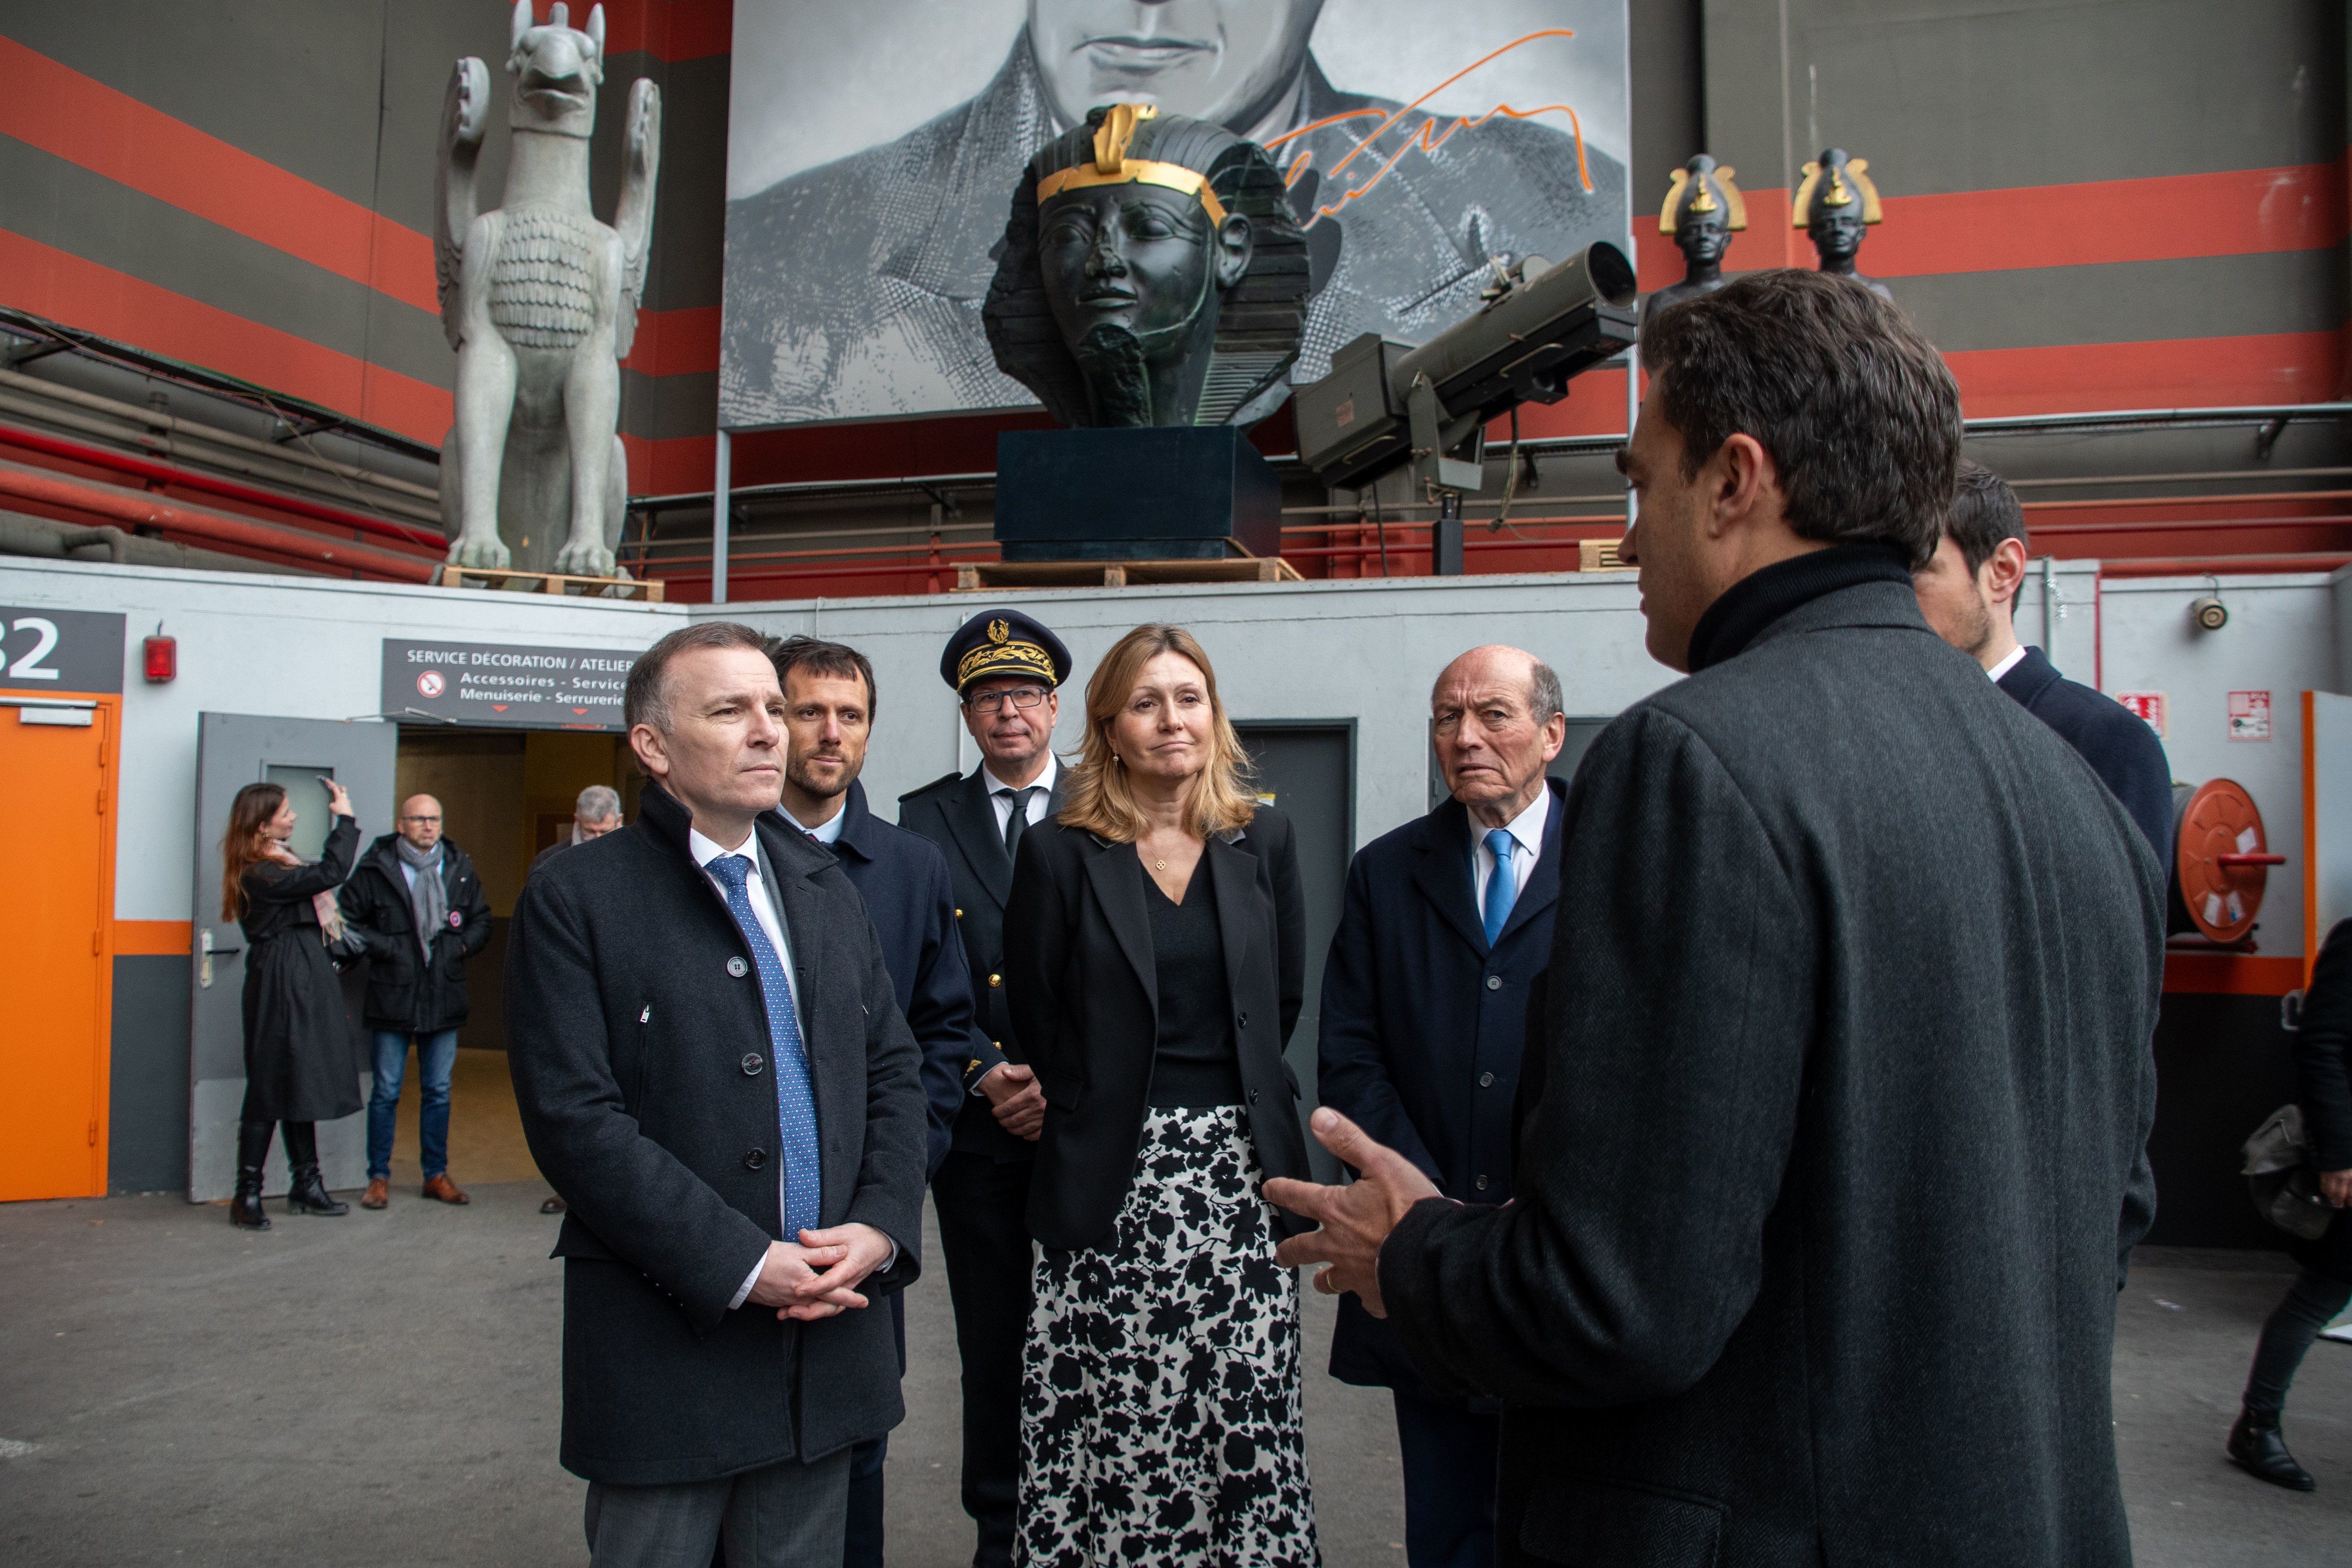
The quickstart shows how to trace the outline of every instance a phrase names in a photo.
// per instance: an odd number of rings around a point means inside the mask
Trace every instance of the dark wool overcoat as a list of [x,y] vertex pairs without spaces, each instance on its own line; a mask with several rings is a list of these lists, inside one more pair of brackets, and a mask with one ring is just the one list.
[[[1050,818],[1029,828],[1021,840],[1011,903],[1006,910],[1007,985],[1024,1058],[1035,1070],[1047,1104],[1028,1205],[1029,1231],[1045,1247],[1086,1250],[1108,1241],[1134,1174],[1149,1104],[1159,1019],[1156,966],[1141,862],[1132,843],[1112,841]],[[1310,1178],[1295,1079],[1282,1055],[1304,1002],[1304,910],[1292,825],[1281,813],[1262,805],[1245,829],[1207,839],[1205,888],[1214,900],[1234,1016],[1233,1032],[1252,1148],[1264,1177]],[[1305,1228],[1301,1221],[1276,1210],[1277,1236]]]
[[[688,813],[656,784],[646,788],[637,822],[541,864],[518,900],[505,971],[509,1056],[525,1131],[538,1166],[570,1205],[553,1254],[565,1259],[562,1464],[590,1481],[643,1486],[703,1481],[796,1458],[814,1458],[885,1433],[903,1416],[890,1313],[877,1305],[808,1324],[780,1321],[772,1308],[728,1306],[781,1228],[779,1118],[770,1031],[756,964],[723,899],[688,853]],[[918,1057],[864,907],[834,856],[769,816],[755,829],[788,945],[820,1129],[821,1225],[871,1224],[898,1244],[897,1262],[861,1288],[872,1299],[917,1277],[927,1119]]]
[[353,1038],[338,977],[325,946],[312,900],[318,893],[338,888],[349,874],[357,838],[357,826],[350,816],[335,816],[319,862],[298,867],[266,861],[249,868],[239,879],[245,905],[239,922],[247,941],[245,978],[241,993],[247,1086],[240,1120],[251,1121],[330,1121],[362,1110]]
[[[2352,920],[2338,921],[2328,933],[2317,957],[2294,1045],[2298,1081],[2297,1100],[2303,1110],[2315,1163],[2323,1172],[2352,1168]],[[2327,1231],[2316,1239],[2296,1242],[2291,1248],[2300,1264],[2336,1280],[2352,1280],[2352,1222],[2339,1210]]]
[[365,938],[370,963],[363,1010],[365,1026],[373,1030],[425,1034],[460,1027],[470,1015],[465,962],[481,951],[492,935],[492,917],[481,883],[466,851],[444,838],[439,873],[450,918],[434,934],[429,955],[418,940],[409,889],[397,852],[398,836],[387,833],[371,844],[338,897],[348,924]]
[[[1319,1100],[1414,1162],[1448,1196],[1486,1205],[1508,1202],[1513,1162],[1513,1109],[1532,987],[1549,962],[1559,884],[1559,845],[1567,793],[1566,781],[1549,780],[1551,800],[1539,854],[1495,943],[1488,944],[1475,897],[1471,817],[1464,805],[1453,799],[1364,847],[1350,864],[1339,920],[1323,974],[1318,1082]],[[1389,1324],[1370,1315],[1352,1293],[1339,1300],[1329,1361],[1330,1374],[1351,1384],[1419,1390],[1419,1380]]]
[[2072,749],[1927,629],[1902,565],[1859,574],[1809,557],[1766,572],[1810,589],[1711,659],[1617,719],[1582,761],[1570,796],[1545,1028],[1523,1072],[1539,1073],[1510,1207],[1418,1204],[1382,1248],[1380,1282],[1401,1337],[1433,1386],[1506,1398],[1498,1488],[1497,1562],[1647,1568],[1907,1564],[1909,1568],[2120,1568],[2131,1560],[2110,1418],[2111,1335],[2124,1258],[2153,1214],[2144,1152],[2155,1100],[2152,1045],[2165,931],[2158,863],[2126,812]]

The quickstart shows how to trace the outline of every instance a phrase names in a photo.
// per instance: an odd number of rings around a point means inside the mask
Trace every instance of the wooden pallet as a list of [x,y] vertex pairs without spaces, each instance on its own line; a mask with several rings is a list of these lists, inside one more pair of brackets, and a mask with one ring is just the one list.
[[1636,570],[1620,558],[1620,540],[1586,540],[1579,542],[1580,558],[1580,570],[1583,572],[1613,572]]
[[650,603],[663,603],[666,585],[663,582],[623,577],[599,577],[502,569],[477,569],[448,563],[441,566],[434,582],[445,587],[478,587],[515,591],[640,600]]
[[1037,561],[989,563],[960,565],[955,591],[966,593],[1005,588],[1124,587],[1129,585],[1297,582],[1304,580],[1297,569],[1279,558],[1243,558],[1213,559]]

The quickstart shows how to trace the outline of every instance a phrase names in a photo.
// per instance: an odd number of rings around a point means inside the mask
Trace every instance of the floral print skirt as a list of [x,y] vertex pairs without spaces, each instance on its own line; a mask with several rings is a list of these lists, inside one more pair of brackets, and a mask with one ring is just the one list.
[[1108,1242],[1090,1250],[1041,1252],[1024,1362],[1022,1479],[1013,1561],[1029,1568],[1317,1568],[1319,1563],[1303,1436],[1298,1277],[1274,1260],[1276,1236],[1241,1107],[1149,1110],[1133,1182]]

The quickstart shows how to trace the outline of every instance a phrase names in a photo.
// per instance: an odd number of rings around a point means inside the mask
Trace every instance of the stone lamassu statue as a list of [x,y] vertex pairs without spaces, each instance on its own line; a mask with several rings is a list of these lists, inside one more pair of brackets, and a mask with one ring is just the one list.
[[1833,147],[1823,151],[1819,159],[1803,164],[1803,178],[1792,201],[1792,226],[1806,230],[1815,249],[1821,272],[1856,279],[1884,298],[1894,298],[1886,285],[1858,272],[1854,260],[1868,226],[1882,222],[1883,215],[1878,192],[1867,174],[1868,162]]
[[1734,181],[1735,169],[1717,165],[1710,156],[1699,153],[1674,173],[1660,218],[1660,234],[1671,236],[1687,261],[1684,279],[1652,293],[1643,303],[1643,321],[1677,301],[1723,287],[1721,263],[1734,233],[1748,226],[1744,200]]
[[1282,177],[1262,149],[1217,124],[1123,102],[1090,111],[1084,126],[1055,139],[1032,159],[1015,194],[982,320],[998,366],[1034,392],[1058,423],[1070,426],[1249,425],[1281,404],[1304,330],[1309,277],[1308,249],[1286,198]]
[[475,174],[488,104],[488,74],[478,58],[458,60],[446,97],[435,214],[436,273],[445,332],[458,354],[454,425],[443,447],[440,489],[450,560],[463,565],[612,576],[626,499],[626,464],[618,437],[619,360],[629,353],[646,271],[660,143],[659,89],[641,78],[630,91],[623,184],[613,227],[598,223],[590,207],[589,161],[597,89],[604,76],[605,26],[601,5],[590,10],[585,31],[570,28],[565,4],[553,4],[546,25],[534,25],[532,0],[516,0],[507,71],[516,79],[509,111],[512,138],[503,205],[478,214]]

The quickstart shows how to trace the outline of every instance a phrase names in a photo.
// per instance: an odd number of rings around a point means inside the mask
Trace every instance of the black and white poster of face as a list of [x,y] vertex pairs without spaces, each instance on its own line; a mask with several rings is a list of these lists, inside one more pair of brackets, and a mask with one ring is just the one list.
[[720,419],[729,428],[1024,407],[1033,400],[994,366],[980,317],[1011,203],[1029,158],[1098,104],[1130,100],[1221,123],[1268,148],[1312,247],[1310,313],[1295,383],[1321,377],[1334,351],[1366,331],[1419,342],[1476,309],[1496,258],[1559,257],[1599,239],[1629,247],[1627,0],[736,0],[731,78]]

